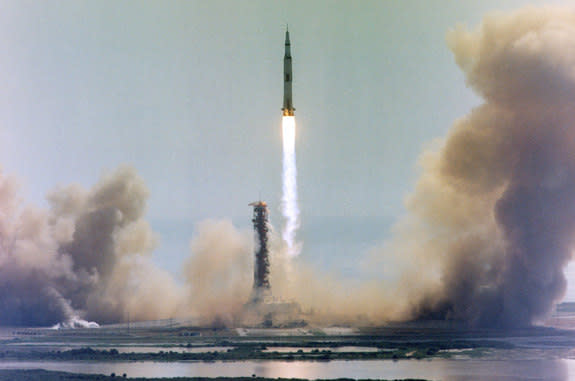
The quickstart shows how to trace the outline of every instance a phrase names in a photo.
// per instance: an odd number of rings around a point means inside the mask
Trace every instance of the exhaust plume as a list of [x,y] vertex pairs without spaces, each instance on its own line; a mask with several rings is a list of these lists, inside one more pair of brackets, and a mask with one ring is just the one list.
[[566,285],[563,269],[571,259],[575,241],[575,88],[575,12],[571,9],[530,7],[509,14],[497,13],[486,16],[478,30],[470,31],[460,25],[448,33],[447,40],[458,64],[465,73],[468,85],[484,98],[484,103],[456,123],[438,149],[425,153],[421,159],[423,173],[412,196],[408,200],[409,215],[400,224],[389,251],[418,265],[406,271],[404,279],[410,284],[411,316],[457,319],[481,326],[523,326],[541,321],[564,296]]
[[[124,167],[107,175],[90,190],[74,185],[57,189],[47,196],[51,207],[48,211],[23,206],[17,194],[18,188],[13,178],[0,175],[0,313],[0,325],[52,325],[60,321],[63,326],[95,326],[81,319],[85,317],[102,322],[122,321],[128,313],[135,319],[154,319],[173,316],[181,302],[176,285],[166,273],[151,264],[150,254],[155,245],[155,238],[147,222],[143,219],[148,190],[132,168]],[[164,293],[160,301],[149,293],[150,288]]]
[[190,294],[188,298],[192,304],[192,310],[198,312],[204,324],[217,322],[225,324],[231,324],[235,322],[239,315],[243,306],[248,300],[251,290],[253,269],[252,244],[252,233],[247,231],[238,231],[229,220],[207,220],[197,225],[190,245],[191,255],[185,265],[185,274]]
[[295,142],[296,128],[294,116],[282,116],[282,123],[283,149],[283,174],[282,178],[283,182],[282,204],[282,213],[285,219],[285,225],[282,232],[282,236],[288,247],[288,254],[291,258],[300,254],[300,248],[295,238],[299,223],[299,213],[297,189],[297,173],[295,147]]

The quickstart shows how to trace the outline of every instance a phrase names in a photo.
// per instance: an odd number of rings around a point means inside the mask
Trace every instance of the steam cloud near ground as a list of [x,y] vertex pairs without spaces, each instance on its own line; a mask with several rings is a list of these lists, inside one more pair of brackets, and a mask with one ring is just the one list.
[[[309,314],[306,318],[327,323],[359,322],[363,323],[428,317],[461,320],[478,326],[521,326],[542,320],[563,296],[567,284],[562,270],[571,258],[575,237],[575,20],[575,11],[557,8],[526,8],[512,13],[487,15],[478,30],[470,31],[460,26],[448,33],[448,43],[471,88],[482,97],[485,102],[454,124],[447,136],[421,155],[422,175],[407,202],[407,215],[395,226],[392,239],[382,248],[373,249],[370,259],[395,278],[352,284],[318,273],[287,257],[277,234],[272,237],[272,287],[275,295],[297,301]],[[14,178],[0,175],[0,325],[49,325],[81,318],[105,322],[199,315],[208,323],[217,320],[227,323],[236,321],[252,287],[252,232],[237,230],[228,220],[206,221],[198,225],[184,269],[185,285],[177,284],[170,275],[154,266],[149,258],[157,240],[144,218],[148,193],[142,181],[131,168],[124,167],[103,177],[91,190],[75,185],[59,188],[49,194],[50,210],[40,210],[22,205]]]

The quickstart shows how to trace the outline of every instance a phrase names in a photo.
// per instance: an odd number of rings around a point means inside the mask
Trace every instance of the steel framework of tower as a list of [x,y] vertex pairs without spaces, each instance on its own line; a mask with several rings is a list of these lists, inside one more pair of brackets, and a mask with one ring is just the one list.
[[258,201],[248,204],[253,207],[253,216],[252,220],[254,228],[256,244],[255,249],[254,278],[253,290],[255,299],[261,299],[270,290],[269,273],[269,270],[268,233],[269,229],[267,204],[262,201]]

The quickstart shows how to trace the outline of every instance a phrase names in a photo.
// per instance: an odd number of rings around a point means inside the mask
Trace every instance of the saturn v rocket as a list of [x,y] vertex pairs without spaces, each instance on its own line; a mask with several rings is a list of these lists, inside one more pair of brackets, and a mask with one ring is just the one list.
[[289,30],[286,29],[285,45],[284,62],[284,87],[283,106],[282,110],[283,112],[283,116],[294,116],[295,107],[293,107],[292,94],[292,62],[290,45]]

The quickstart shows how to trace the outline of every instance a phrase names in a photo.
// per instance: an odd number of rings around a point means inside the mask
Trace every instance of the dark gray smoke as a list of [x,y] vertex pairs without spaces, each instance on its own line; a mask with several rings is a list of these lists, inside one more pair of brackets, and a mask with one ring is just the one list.
[[561,8],[527,8],[512,13],[487,15],[476,32],[459,27],[448,34],[448,43],[466,76],[468,85],[484,98],[484,103],[455,124],[441,148],[422,157],[424,173],[409,203],[410,214],[401,230],[402,240],[406,235],[419,244],[416,248],[395,241],[398,252],[426,265],[431,272],[425,282],[410,280],[418,295],[412,295],[412,316],[459,319],[480,326],[522,326],[541,321],[564,296],[566,284],[563,270],[571,258],[575,243],[575,11]]

